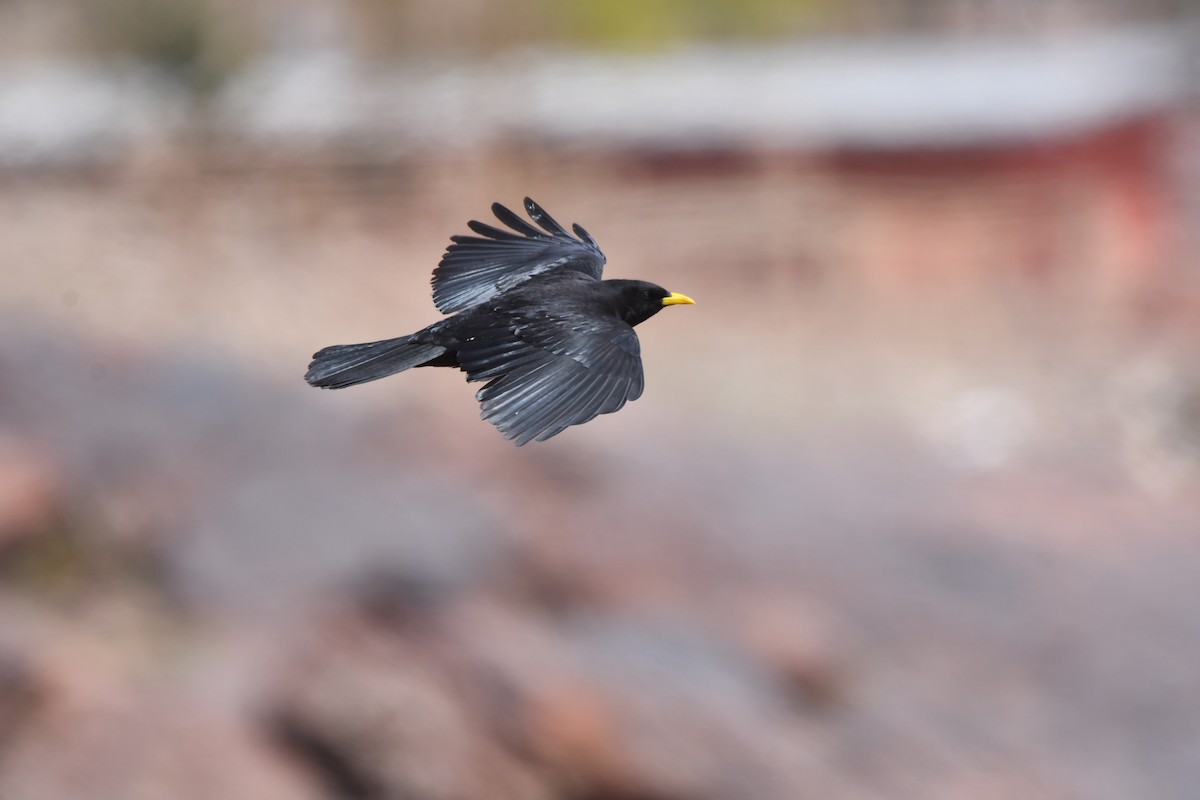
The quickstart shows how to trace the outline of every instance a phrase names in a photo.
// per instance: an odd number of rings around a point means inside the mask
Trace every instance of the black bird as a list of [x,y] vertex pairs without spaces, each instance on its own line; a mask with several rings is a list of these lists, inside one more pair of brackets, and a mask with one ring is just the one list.
[[644,383],[639,341],[633,328],[669,305],[695,303],[691,298],[640,280],[601,280],[606,258],[592,237],[578,224],[573,225],[576,239],[529,197],[524,200],[525,210],[540,230],[498,202],[491,206],[494,215],[512,231],[472,220],[466,224],[479,236],[454,235],[432,277],[433,299],[439,311],[451,315],[411,335],[370,343],[328,346],[315,354],[304,378],[311,386],[341,388],[381,378],[416,366],[456,367],[465,372],[468,381],[488,381],[477,393],[483,416],[518,445],[549,439],[569,427],[615,411],[642,394]]

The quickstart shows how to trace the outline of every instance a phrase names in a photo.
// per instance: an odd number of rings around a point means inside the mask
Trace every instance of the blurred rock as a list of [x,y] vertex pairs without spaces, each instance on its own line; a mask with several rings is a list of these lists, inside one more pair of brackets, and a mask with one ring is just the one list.
[[11,541],[46,529],[55,524],[62,512],[66,500],[62,471],[56,468],[46,448],[0,434],[0,552]]
[[835,713],[848,698],[849,665],[845,663],[844,646],[832,629],[834,624],[826,619],[819,603],[798,601],[794,594],[758,592],[730,601],[725,628],[745,652],[782,681],[789,690],[798,712]]
[[651,621],[620,615],[583,614],[543,626],[514,615],[478,607],[458,618],[452,634],[459,648],[467,653],[475,703],[509,747],[542,765],[562,795],[590,797],[669,798],[787,797],[799,787],[830,791],[840,782],[814,758],[820,747],[810,730],[793,716],[785,687],[728,644],[683,621]]
[[1116,390],[1114,410],[1128,471],[1136,481],[1150,491],[1166,495],[1188,491],[1200,476],[1200,374],[1190,356],[1193,345],[1189,342],[1178,347],[1184,354],[1147,354],[1135,360],[1115,376]]
[[279,679],[269,711],[269,727],[280,746],[321,780],[331,794],[354,798],[456,800],[489,797],[499,800],[542,800],[550,796],[528,768],[492,742],[463,701],[454,676],[429,657],[438,649],[395,639],[345,619],[316,631],[309,646],[294,656]]
[[[10,412],[15,423],[42,436],[48,456],[28,457],[16,449],[8,460],[0,451],[0,477],[9,462],[11,491],[23,493],[25,514],[34,514],[47,479],[38,464],[52,457],[71,488],[75,532],[86,545],[122,554],[125,563],[144,561],[171,596],[210,610],[277,614],[301,602],[308,591],[342,585],[369,568],[401,573],[433,590],[452,593],[483,579],[509,557],[505,528],[486,506],[432,472],[396,462],[381,468],[378,456],[362,456],[377,441],[376,419],[359,420],[350,415],[313,426],[305,405],[317,395],[299,386],[268,386],[214,360],[172,356],[109,363],[101,375],[91,367],[100,359],[44,332],[26,328],[12,337],[18,344],[0,356],[0,375],[37,374],[39,381]],[[404,450],[419,461],[439,465],[436,442],[414,435],[402,437]],[[395,424],[415,432],[419,426],[410,420]]]
[[481,580],[506,557],[502,532],[484,510],[447,487],[413,473],[366,470],[344,457],[297,463],[287,474],[251,469],[225,491],[226,502],[199,513],[173,553],[173,562],[187,594],[196,602],[273,613],[299,601],[315,587],[340,586],[366,570],[390,570],[424,586],[423,592],[455,593]]
[[176,698],[148,693],[132,693],[98,705],[81,707],[57,707],[46,713],[9,749],[0,772],[0,797],[48,800],[156,800],[167,797],[182,800],[209,800],[215,797],[266,800],[318,800],[319,796],[303,774],[283,761],[247,727]]
[[0,650],[0,761],[4,757],[6,750],[24,732],[24,728],[42,707],[45,699],[44,688],[39,682],[31,667],[14,654]]

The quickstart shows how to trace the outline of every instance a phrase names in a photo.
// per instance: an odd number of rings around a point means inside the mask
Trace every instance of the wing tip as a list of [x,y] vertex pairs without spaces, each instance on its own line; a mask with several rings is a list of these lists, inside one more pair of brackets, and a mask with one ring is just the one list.
[[598,247],[594,239],[582,226],[577,223],[573,223],[572,228],[576,235],[583,241],[593,247]]

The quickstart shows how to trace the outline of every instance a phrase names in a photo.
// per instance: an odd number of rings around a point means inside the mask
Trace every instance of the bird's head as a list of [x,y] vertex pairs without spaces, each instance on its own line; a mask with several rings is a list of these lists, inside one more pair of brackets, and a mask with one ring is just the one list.
[[635,326],[651,317],[669,305],[692,304],[696,302],[685,295],[667,290],[660,286],[645,281],[629,280],[607,280],[602,282],[610,294],[615,309],[619,317],[631,326]]

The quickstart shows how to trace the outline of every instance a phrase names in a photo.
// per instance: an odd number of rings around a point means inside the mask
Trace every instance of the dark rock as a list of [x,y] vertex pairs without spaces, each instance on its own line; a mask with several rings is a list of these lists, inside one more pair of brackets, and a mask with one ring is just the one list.
[[490,741],[455,682],[454,675],[429,656],[438,648],[419,647],[364,625],[360,618],[334,618],[313,630],[310,642],[296,653],[278,681],[265,721],[279,746],[335,792],[349,798],[433,800],[471,800],[482,796],[504,800],[542,800],[548,797],[545,787],[529,768]]

